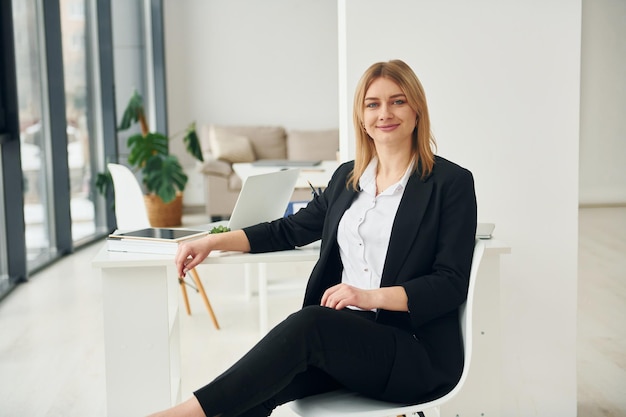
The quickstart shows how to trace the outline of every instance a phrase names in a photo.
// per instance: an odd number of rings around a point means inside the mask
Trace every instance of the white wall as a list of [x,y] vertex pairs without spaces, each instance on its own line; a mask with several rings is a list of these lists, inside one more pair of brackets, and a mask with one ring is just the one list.
[[[121,121],[122,115],[132,94],[135,89],[144,96],[145,103],[147,98],[146,91],[146,66],[147,58],[145,46],[143,39],[145,28],[143,15],[144,13],[141,1],[111,0],[114,65],[115,97],[117,124]],[[138,127],[134,126],[131,130],[118,132],[119,161],[125,164],[129,150],[126,145],[128,137],[138,131]]]
[[340,87],[351,98],[358,77],[372,62],[400,57],[412,66],[422,81],[429,100],[433,131],[438,141],[439,154],[468,168],[474,173],[479,207],[479,221],[496,222],[496,237],[511,244],[513,253],[503,259],[502,305],[503,309],[503,416],[576,416],[576,370],[575,366],[577,251],[578,161],[581,4],[575,1],[526,2],[494,0],[437,2],[422,0],[395,0],[382,7],[378,0],[341,0],[339,5],[345,5],[345,24],[340,32],[346,53],[339,65],[345,69],[345,79],[340,79]]
[[580,204],[601,204],[605,203],[626,204],[626,42],[626,2],[622,0],[583,0],[582,39],[581,94],[580,171]]
[[164,0],[165,14],[168,106],[170,133],[182,129],[193,119],[198,123],[280,125],[290,129],[338,128],[337,20],[335,0],[271,0],[257,1],[235,0]]
[[[341,123],[345,132],[350,121],[344,117],[346,108],[341,109],[341,117],[337,121],[337,94],[342,95],[339,103],[349,103],[348,91],[337,91],[337,50],[342,48],[340,56],[347,57],[344,46],[336,41],[337,11],[334,0],[267,0],[263,2],[240,0],[164,0],[165,13],[169,124],[172,133],[182,130],[192,119],[202,123],[278,123],[293,128],[335,127]],[[579,197],[580,204],[626,203],[626,118],[621,116],[626,105],[626,91],[623,80],[626,66],[626,26],[622,24],[626,11],[626,3],[621,0],[583,0],[582,39]],[[138,71],[142,60],[141,45],[125,44],[123,39],[135,39],[116,29],[114,33],[116,45],[116,73]],[[114,22],[131,20],[137,31],[142,29],[135,24],[142,17],[114,6]],[[344,136],[342,150],[344,160],[350,155],[352,142],[349,136]],[[188,167],[194,162],[182,149],[173,149]],[[118,99],[118,110],[124,108],[127,98],[122,94]],[[127,91],[132,85],[117,85],[119,91]],[[480,3],[476,3],[477,14],[485,13]],[[436,59],[441,62],[447,59],[447,54],[439,54]],[[511,1],[502,3],[501,7],[509,8]],[[439,40],[428,38],[435,47]],[[346,70],[343,63],[338,70]]]
[[439,154],[473,170],[479,202],[479,220],[496,222],[496,236],[512,245],[513,253],[504,258],[502,292],[504,336],[503,412],[505,416],[572,416],[576,414],[575,332],[576,318],[578,163],[581,1],[564,0],[522,2],[510,0],[446,1],[392,0],[382,3],[376,0],[339,0],[339,32],[333,25],[337,15],[336,1],[268,0],[263,2],[215,0],[165,0],[167,61],[170,131],[181,129],[189,122],[282,124],[289,128],[341,127],[343,156],[353,156],[349,117],[353,88],[364,69],[374,61],[401,58],[408,62],[422,79],[430,104],[434,132],[439,144]]
[[[208,123],[246,125],[281,125],[288,129],[338,128],[337,19],[336,0],[265,0],[261,1],[239,0],[164,0],[164,14],[168,108],[168,127],[171,135],[184,130],[192,120],[199,126]],[[184,199],[185,206],[204,206],[203,178],[194,167],[196,162],[183,149],[182,142],[176,141],[171,144],[171,151],[178,155],[189,178]]]
[[[291,128],[342,127],[343,132],[349,132],[350,116],[347,112],[352,91],[338,90],[337,77],[338,67],[345,72],[345,62],[337,63],[338,47],[343,58],[348,56],[342,41],[337,43],[337,10],[334,0],[311,2],[303,0],[276,0],[260,2],[216,0],[165,0],[169,125],[171,133],[182,131],[190,121],[225,123],[279,123]],[[626,26],[622,24],[626,13],[626,2],[619,0],[584,0],[582,18],[581,104],[580,122],[579,204],[626,204],[626,119],[622,115],[626,102],[624,75],[626,68]],[[112,2],[114,30],[115,64],[118,114],[124,109],[133,87],[145,93],[146,75],[141,71],[147,58],[141,38],[143,27],[140,3],[116,0]],[[185,204],[202,205],[202,177],[191,175]],[[173,149],[193,175],[193,160],[182,148],[182,143],[174,142]],[[342,136],[342,155],[345,160],[353,153],[353,142],[349,133]],[[120,148],[125,155],[127,132],[121,132],[119,140]],[[441,63],[447,59],[444,54],[436,57]],[[337,121],[338,101],[342,107]],[[356,17],[366,10],[355,10]],[[356,82],[356,72],[350,81]]]

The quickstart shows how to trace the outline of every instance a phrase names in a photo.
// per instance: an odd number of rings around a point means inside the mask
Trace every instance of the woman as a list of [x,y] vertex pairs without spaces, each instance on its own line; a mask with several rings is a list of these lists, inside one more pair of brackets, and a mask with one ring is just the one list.
[[476,225],[476,202],[472,175],[469,171],[433,154],[434,140],[431,135],[427,104],[422,86],[410,67],[400,60],[373,64],[363,75],[356,90],[353,115],[357,139],[355,161],[342,164],[334,174],[325,191],[293,216],[235,231],[214,235],[180,246],[175,262],[180,277],[198,264],[213,250],[264,252],[290,249],[321,239],[320,257],[311,274],[304,297],[304,307],[279,324],[240,360],[212,382],[195,392],[190,400],[155,416],[268,416],[276,406],[292,400],[342,387],[382,400],[414,404],[447,393],[459,379],[464,361],[457,309],[466,298]]

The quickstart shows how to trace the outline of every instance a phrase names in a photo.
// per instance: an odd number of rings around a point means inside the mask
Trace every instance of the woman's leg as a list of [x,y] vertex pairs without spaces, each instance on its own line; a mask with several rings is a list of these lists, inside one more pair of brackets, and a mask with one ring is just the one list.
[[251,408],[238,415],[238,417],[268,417],[276,407],[291,401],[308,396],[322,393],[341,388],[340,384],[326,373],[317,368],[309,367],[306,371],[296,375],[289,385],[274,396]]
[[[426,358],[421,346],[410,334],[394,328],[374,323],[365,312],[339,311],[317,306],[311,306],[291,315],[267,334],[263,339],[235,364],[212,382],[194,393],[207,416],[269,415],[273,407],[291,400],[336,388],[338,384],[367,395],[382,397],[392,371],[407,373],[407,381],[418,391],[424,380],[424,376],[419,371]],[[313,368],[330,377],[323,385],[314,387],[316,392],[297,387],[298,375],[305,379]],[[417,364],[407,363],[400,367],[393,367],[399,345],[411,344]],[[406,353],[407,347],[402,346],[401,350]]]
[[[241,417],[264,417],[269,416],[274,409],[278,406],[296,399],[329,391],[342,387],[335,380],[317,368],[311,368],[306,371],[297,375],[288,386],[275,396],[252,408],[245,411],[238,416]],[[168,410],[150,415],[149,417],[205,417],[205,414],[200,405],[196,397],[192,396],[190,399]]]

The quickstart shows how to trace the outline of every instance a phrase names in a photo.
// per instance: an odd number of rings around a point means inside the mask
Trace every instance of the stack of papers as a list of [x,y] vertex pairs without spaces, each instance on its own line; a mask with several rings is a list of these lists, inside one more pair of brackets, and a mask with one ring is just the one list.
[[124,252],[174,255],[177,251],[179,243],[192,240],[206,236],[210,232],[197,230],[183,229],[155,228],[147,228],[132,231],[115,233],[110,235],[107,239],[107,248],[109,251]]

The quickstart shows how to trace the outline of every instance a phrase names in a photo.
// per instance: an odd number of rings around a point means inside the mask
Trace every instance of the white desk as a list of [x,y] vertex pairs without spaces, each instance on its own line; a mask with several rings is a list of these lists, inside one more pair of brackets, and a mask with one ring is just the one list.
[[[93,261],[93,266],[101,270],[103,287],[103,307],[107,404],[107,415],[124,417],[145,415],[157,409],[163,409],[180,402],[180,358],[178,293],[179,289],[172,256],[109,252],[104,245]],[[484,369],[478,380],[468,379],[466,386],[476,387],[471,394],[463,395],[467,390],[460,393],[458,399],[443,410],[457,410],[460,403],[465,414],[468,407],[477,409],[485,415],[499,415],[500,359],[499,285],[500,275],[500,255],[511,252],[508,246],[492,239],[487,244],[477,283],[475,304],[480,307],[476,313],[483,316],[488,325],[475,330],[475,343],[487,343],[491,354],[475,358],[474,365]],[[204,261],[208,264],[245,264],[258,267],[260,327],[264,333],[267,328],[267,263],[313,261],[318,257],[319,249],[311,248],[262,254],[214,253]],[[477,392],[482,396],[476,399]]]
[[[329,160],[323,161],[318,165],[307,167],[298,167],[300,174],[295,186],[295,188],[304,188],[309,189],[308,181],[316,188],[326,188],[332,175],[339,165],[338,161]],[[249,176],[263,174],[277,171],[286,168],[285,166],[256,166],[251,163],[234,163],[233,169],[243,182]]]
[[[156,409],[163,409],[180,402],[180,353],[179,330],[179,286],[172,255],[158,255],[134,253],[108,252],[105,243],[92,262],[93,266],[101,270],[103,290],[103,310],[107,401],[107,415],[121,417],[146,415]],[[319,257],[319,247],[259,254],[246,254],[234,252],[214,252],[205,260],[204,264],[245,264],[248,273],[255,265],[258,269],[259,327],[263,335],[268,329],[267,263],[314,261]]]

